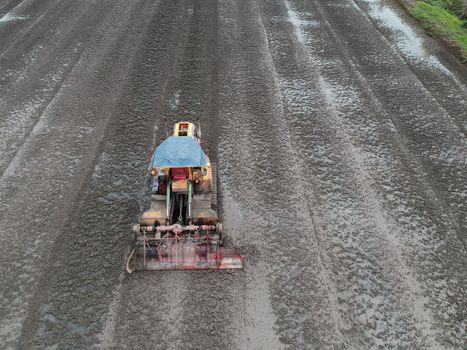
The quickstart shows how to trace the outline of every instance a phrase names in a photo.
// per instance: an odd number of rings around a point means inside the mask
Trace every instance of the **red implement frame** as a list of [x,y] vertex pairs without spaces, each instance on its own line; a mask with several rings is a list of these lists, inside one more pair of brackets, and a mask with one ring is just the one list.
[[[211,270],[230,269],[241,269],[242,265],[243,257],[233,249],[221,247],[218,238],[215,234],[216,226],[187,226],[183,227],[179,225],[163,226],[159,226],[156,228],[149,226],[142,229],[138,225],[134,228],[142,233],[138,238],[136,245],[131,254],[127,262],[127,271],[130,273],[136,270],[163,270],[186,269]],[[191,236],[186,236],[186,232],[191,232]]]

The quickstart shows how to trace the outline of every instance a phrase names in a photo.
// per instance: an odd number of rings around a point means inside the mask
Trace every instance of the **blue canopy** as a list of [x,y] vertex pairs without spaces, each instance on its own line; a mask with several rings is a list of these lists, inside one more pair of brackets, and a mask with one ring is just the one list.
[[156,149],[151,160],[151,168],[160,167],[203,167],[207,166],[207,158],[200,146],[195,140],[195,139],[189,136],[171,136],[162,142]]

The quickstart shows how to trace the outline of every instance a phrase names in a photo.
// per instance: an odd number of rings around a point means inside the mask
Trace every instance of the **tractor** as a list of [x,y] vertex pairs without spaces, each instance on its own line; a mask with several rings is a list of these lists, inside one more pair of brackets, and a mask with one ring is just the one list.
[[224,247],[222,227],[218,213],[218,189],[216,164],[212,163],[201,147],[201,128],[190,122],[179,122],[174,125],[172,135],[166,138],[156,149],[150,162],[149,170],[151,178],[151,195],[150,206],[141,216],[138,224],[133,225],[134,239],[133,248],[128,259],[126,268],[129,273],[140,270],[205,269],[203,270],[242,269],[243,257],[234,249]]

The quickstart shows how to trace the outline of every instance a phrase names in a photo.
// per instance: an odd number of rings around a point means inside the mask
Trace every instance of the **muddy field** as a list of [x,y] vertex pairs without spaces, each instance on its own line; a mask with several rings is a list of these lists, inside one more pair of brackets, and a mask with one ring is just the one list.
[[[465,349],[467,305],[467,70],[414,25],[391,0],[133,0],[0,0],[0,348],[11,349]],[[124,265],[130,246],[130,226],[148,204],[149,187],[147,165],[155,147],[165,136],[164,116],[170,124],[181,119],[202,121],[206,153],[219,164],[221,209],[228,244],[238,248],[245,257],[244,272],[170,272],[125,274]]]

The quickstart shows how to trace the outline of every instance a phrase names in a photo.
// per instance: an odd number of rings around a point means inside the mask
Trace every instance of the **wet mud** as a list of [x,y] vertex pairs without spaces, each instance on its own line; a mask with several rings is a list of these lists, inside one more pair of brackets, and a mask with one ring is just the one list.
[[[464,67],[418,28],[393,1],[381,0],[164,1],[131,1],[11,0],[0,3],[0,342],[5,349],[401,349],[460,349],[465,346],[467,303],[467,140],[467,73]],[[228,243],[245,255],[245,269],[237,272],[145,272],[128,275],[124,269],[131,239],[130,226],[148,205],[149,187],[148,162],[155,147],[165,136],[165,129],[180,119],[201,120],[205,150],[218,165],[220,208]]]

